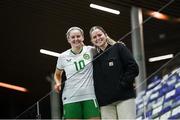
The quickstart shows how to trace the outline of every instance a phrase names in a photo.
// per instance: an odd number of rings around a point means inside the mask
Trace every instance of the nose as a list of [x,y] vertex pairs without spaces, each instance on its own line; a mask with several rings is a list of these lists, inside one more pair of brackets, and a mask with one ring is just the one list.
[[80,38],[76,37],[75,36],[74,40],[78,40]]
[[98,36],[97,35],[96,40],[99,40],[100,38],[100,36]]

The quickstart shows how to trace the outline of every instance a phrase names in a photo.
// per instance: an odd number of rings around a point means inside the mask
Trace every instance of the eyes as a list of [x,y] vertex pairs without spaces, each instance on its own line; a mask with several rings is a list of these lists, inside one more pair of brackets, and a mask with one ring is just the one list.
[[81,38],[81,35],[73,35],[69,37],[71,38],[69,39]]
[[93,34],[92,39],[96,39],[102,36],[104,34],[99,33],[99,34],[94,35]]

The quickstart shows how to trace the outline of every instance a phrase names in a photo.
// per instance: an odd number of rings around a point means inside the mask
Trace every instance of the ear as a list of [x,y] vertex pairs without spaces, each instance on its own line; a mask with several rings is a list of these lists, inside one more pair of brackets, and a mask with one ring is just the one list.
[[93,39],[94,38],[90,37],[90,40],[93,45]]
[[70,39],[69,38],[67,39],[68,43],[70,43]]
[[82,39],[83,42],[84,40],[84,36],[82,36],[83,41]]

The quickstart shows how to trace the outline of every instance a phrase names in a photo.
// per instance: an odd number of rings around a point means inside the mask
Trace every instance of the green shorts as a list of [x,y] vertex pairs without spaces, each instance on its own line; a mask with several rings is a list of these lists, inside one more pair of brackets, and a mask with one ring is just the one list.
[[66,119],[83,119],[96,118],[100,118],[100,112],[99,107],[96,100],[88,100],[79,102],[64,104],[64,112],[63,112],[65,120]]

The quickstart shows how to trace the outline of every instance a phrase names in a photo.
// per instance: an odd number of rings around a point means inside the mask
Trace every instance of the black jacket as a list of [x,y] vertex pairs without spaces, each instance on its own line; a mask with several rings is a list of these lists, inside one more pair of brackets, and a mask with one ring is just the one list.
[[93,72],[95,91],[98,102],[100,106],[104,106],[110,104],[119,100],[124,100],[135,97],[135,93],[133,85],[135,77],[138,75],[139,71],[138,66],[129,50],[128,51],[127,47],[120,43],[116,43],[116,44],[112,46],[108,45],[106,49],[109,49],[104,52],[102,52],[102,51],[94,57],[93,66]]

